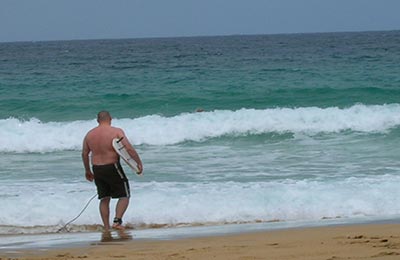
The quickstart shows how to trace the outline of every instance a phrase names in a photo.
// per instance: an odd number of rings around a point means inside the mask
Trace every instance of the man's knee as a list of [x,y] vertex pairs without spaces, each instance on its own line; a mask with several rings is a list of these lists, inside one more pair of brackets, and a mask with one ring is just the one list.
[[101,199],[100,202],[102,204],[108,204],[110,202],[111,198],[109,197],[105,197]]

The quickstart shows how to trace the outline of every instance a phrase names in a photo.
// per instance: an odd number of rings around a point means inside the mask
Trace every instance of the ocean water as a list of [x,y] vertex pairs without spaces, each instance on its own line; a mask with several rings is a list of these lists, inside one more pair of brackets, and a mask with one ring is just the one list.
[[[76,216],[96,192],[94,185],[85,180],[80,154],[82,140],[87,131],[96,126],[96,113],[101,110],[109,110],[114,118],[112,125],[123,128],[141,156],[144,164],[144,176],[136,176],[124,165],[130,179],[133,198],[123,221],[133,228],[145,228],[271,222],[294,223],[304,221],[321,224],[328,219],[354,220],[400,218],[400,161],[400,31],[378,32],[301,34],[179,38],[36,42],[0,43],[0,234],[56,232],[61,226]],[[94,230],[101,224],[97,201],[92,201],[72,227],[72,231]]]

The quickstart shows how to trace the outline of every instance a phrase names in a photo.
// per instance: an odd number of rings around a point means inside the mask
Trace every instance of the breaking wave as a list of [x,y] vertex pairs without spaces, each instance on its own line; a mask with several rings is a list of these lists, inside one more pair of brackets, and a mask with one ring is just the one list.
[[[339,133],[345,131],[372,133],[384,133],[400,125],[400,104],[380,105],[365,105],[360,104],[345,108],[332,107],[324,108],[313,107],[291,108],[275,108],[259,110],[255,109],[242,109],[234,111],[228,110],[219,110],[197,113],[186,113],[171,117],[166,117],[159,115],[152,115],[131,119],[113,119],[113,125],[124,129],[130,140],[137,145],[171,145],[189,141],[200,142],[212,138],[224,136],[244,136],[271,133],[299,133],[309,135],[324,133]],[[80,149],[83,137],[89,129],[96,126],[96,120],[64,122],[42,122],[35,118],[25,121],[14,118],[0,119],[0,152],[45,152],[69,150],[76,150]]]

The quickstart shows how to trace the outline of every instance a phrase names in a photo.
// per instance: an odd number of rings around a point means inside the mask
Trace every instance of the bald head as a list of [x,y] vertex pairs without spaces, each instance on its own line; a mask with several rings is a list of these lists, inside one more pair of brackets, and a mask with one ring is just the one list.
[[111,122],[111,118],[112,120],[110,113],[107,111],[100,111],[97,116],[97,119],[98,123],[107,122]]

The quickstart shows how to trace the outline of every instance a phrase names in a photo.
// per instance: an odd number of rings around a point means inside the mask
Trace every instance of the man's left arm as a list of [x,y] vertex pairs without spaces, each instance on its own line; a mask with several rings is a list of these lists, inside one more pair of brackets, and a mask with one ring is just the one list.
[[86,136],[83,142],[82,151],[82,160],[84,165],[85,171],[85,176],[88,181],[92,182],[94,178],[94,176],[90,169],[89,155],[90,151],[89,147],[86,140]]

